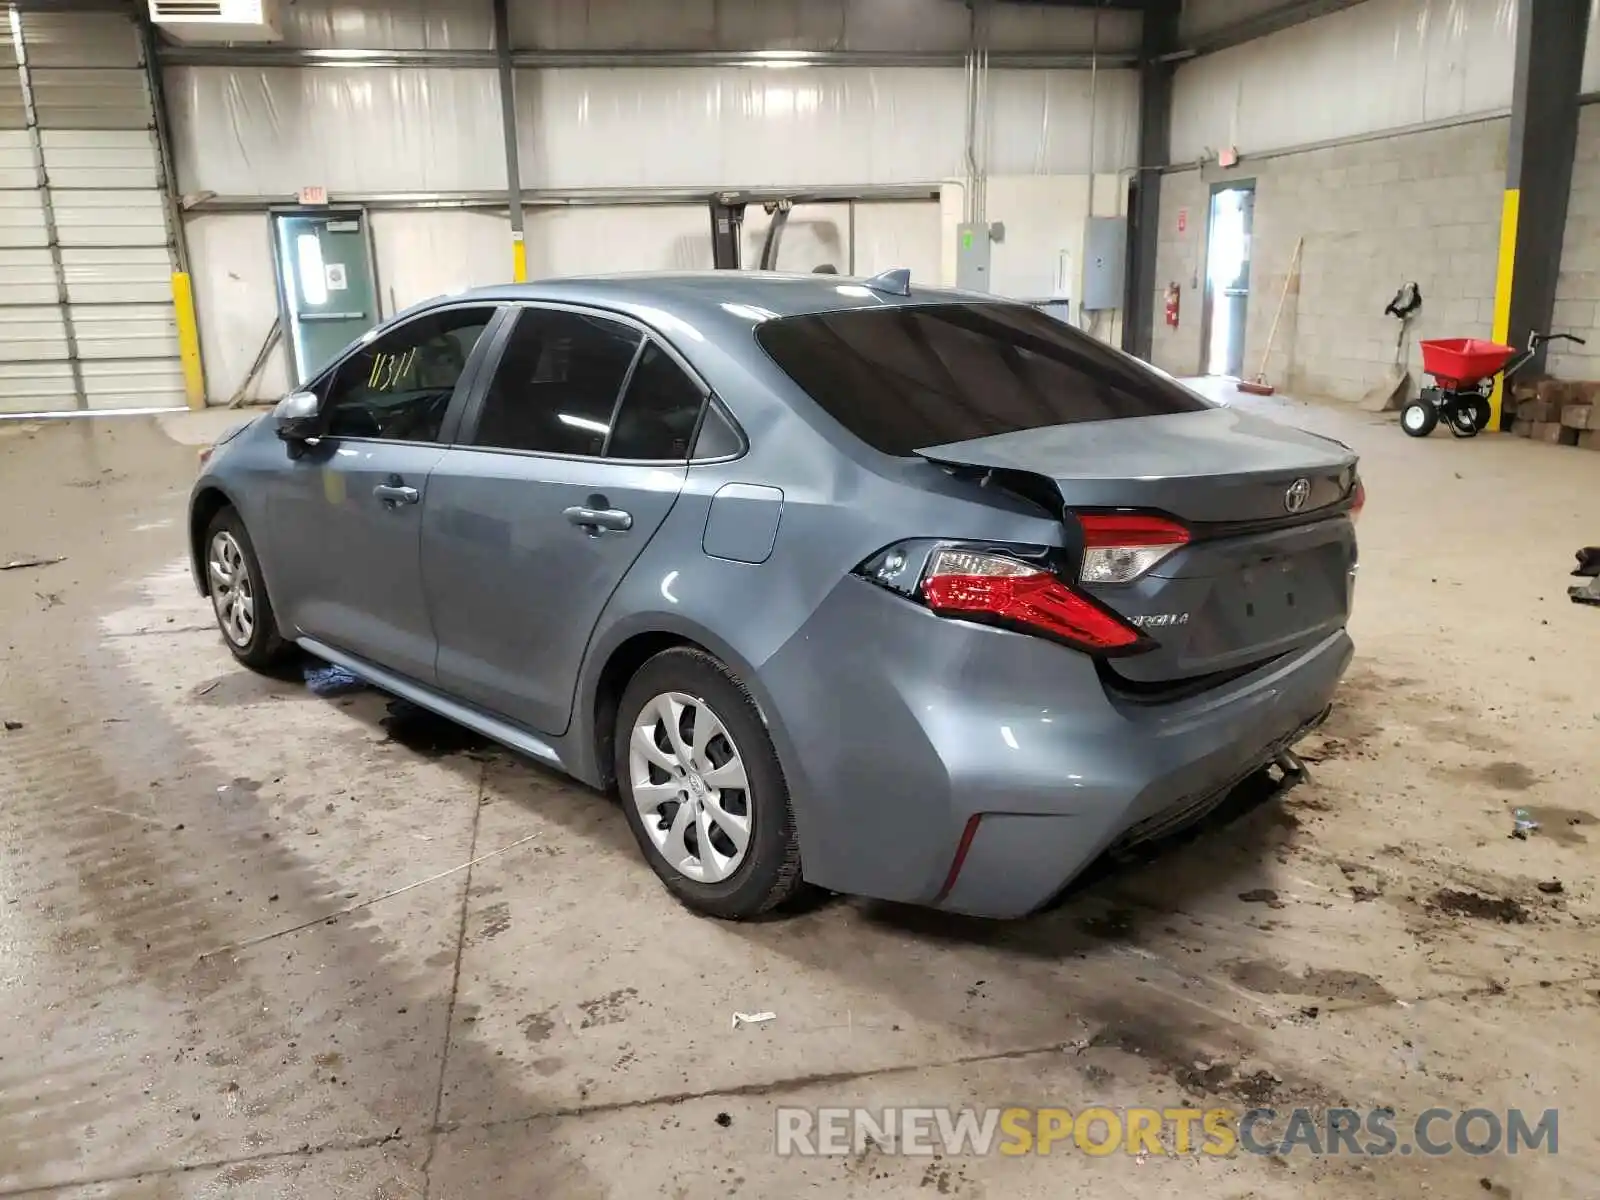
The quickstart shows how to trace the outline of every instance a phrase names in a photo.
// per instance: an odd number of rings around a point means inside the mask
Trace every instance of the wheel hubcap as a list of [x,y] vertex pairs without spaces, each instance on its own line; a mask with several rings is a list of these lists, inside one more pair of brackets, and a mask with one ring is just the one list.
[[1415,429],[1420,428],[1424,422],[1425,415],[1422,409],[1413,407],[1407,410],[1405,417],[1408,428]]
[[749,844],[753,818],[743,758],[724,724],[703,700],[677,692],[658,695],[643,707],[630,734],[629,767],[632,799],[640,811],[641,823],[656,849],[675,870],[696,882],[713,883],[727,878],[743,863]]
[[220,531],[212,537],[208,557],[208,571],[213,606],[221,629],[232,644],[239,647],[247,646],[253,636],[254,624],[253,582],[241,547],[233,535],[226,531]]

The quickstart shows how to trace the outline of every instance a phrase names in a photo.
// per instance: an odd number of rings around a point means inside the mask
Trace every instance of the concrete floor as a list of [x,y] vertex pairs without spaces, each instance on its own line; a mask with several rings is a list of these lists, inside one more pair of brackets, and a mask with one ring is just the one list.
[[[182,511],[202,425],[184,418],[0,426],[0,562],[26,552],[68,556],[58,565],[0,573],[0,717],[22,725],[0,735],[0,1196],[739,1196],[1192,1197],[1594,1196],[1600,968],[1594,871],[1600,840],[1600,612],[1566,600],[1573,550],[1600,540],[1600,455],[1498,437],[1410,441],[1387,419],[1274,401],[1272,415],[1335,435],[1362,451],[1369,491],[1355,632],[1360,652],[1304,784],[1140,865],[1104,875],[1047,915],[999,926],[838,899],[781,922],[734,926],[691,918],[661,891],[608,800],[434,723],[390,722],[376,694],[329,700],[232,664],[182,564]],[[1273,1103],[1391,1105],[1411,1117],[1431,1106],[1561,1108],[1560,1155],[1383,1159],[1086,1157],[777,1159],[773,1110],[780,1105]],[[334,921],[322,916],[531,837],[510,851]],[[1479,918],[1450,911],[1446,888],[1506,900]],[[1543,827],[1526,841],[1509,839],[1513,806],[1533,807]],[[776,1021],[731,1031],[730,1013],[766,1009]],[[305,922],[308,927],[235,952],[211,951]],[[1240,899],[1259,887],[1276,891],[1277,907]]]

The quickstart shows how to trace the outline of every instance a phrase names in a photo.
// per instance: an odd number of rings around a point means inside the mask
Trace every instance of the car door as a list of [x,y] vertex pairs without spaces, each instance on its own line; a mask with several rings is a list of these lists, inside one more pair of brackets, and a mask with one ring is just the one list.
[[487,328],[499,310],[481,304],[435,309],[386,330],[355,349],[318,381],[323,435],[290,458],[268,503],[275,544],[273,589],[287,625],[295,631],[424,683],[433,681],[436,644],[420,575],[420,533],[429,477],[456,425]]
[[669,349],[637,325],[613,315],[557,306],[526,306],[518,312],[485,388],[464,421],[462,437],[435,468],[423,522],[423,570],[439,642],[437,677],[442,690],[540,733],[561,734],[567,727],[578,669],[603,606],[674,504],[684,480],[688,451],[708,392]]

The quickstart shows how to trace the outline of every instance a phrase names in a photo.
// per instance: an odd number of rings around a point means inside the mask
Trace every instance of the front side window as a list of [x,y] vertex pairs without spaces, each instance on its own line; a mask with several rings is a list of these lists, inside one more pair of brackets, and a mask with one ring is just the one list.
[[586,456],[602,455],[609,436],[616,403],[643,335],[622,323],[584,313],[530,308],[521,310],[486,394],[472,444],[481,447]]
[[420,316],[384,333],[338,366],[330,379],[323,408],[328,435],[419,442],[438,442],[449,403],[475,344],[495,315],[493,307],[450,309]]

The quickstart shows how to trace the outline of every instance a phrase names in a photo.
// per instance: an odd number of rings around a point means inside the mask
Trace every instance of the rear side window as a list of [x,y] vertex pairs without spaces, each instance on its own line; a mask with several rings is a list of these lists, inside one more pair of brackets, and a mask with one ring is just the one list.
[[599,457],[609,434],[616,401],[642,336],[629,326],[600,317],[570,311],[529,309],[519,314],[484,401],[472,444],[485,447]]
[[646,343],[622,398],[605,452],[608,458],[682,462],[687,458],[704,397],[701,387],[653,340]]
[[760,346],[813,400],[854,435],[881,452],[906,457],[920,448],[1054,425],[1201,410],[1209,406],[1182,387],[1055,318],[1023,305],[978,303],[843,310],[767,321],[757,329]]

